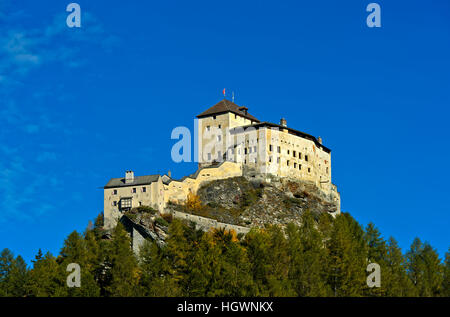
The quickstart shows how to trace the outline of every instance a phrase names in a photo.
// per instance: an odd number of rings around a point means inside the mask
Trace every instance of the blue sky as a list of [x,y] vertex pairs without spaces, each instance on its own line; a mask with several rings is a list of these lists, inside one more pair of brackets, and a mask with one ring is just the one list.
[[443,257],[449,246],[448,164],[449,160],[450,50],[450,4],[446,1],[380,1],[382,28],[367,28],[366,23],[368,1],[125,1],[79,1],[82,13],[82,28],[66,27],[66,7],[71,1],[0,0],[0,237],[0,249],[7,247],[30,262],[39,248],[57,254],[66,236],[73,230],[83,231],[103,208],[102,186],[112,177],[121,177],[128,168],[138,175],[165,173],[170,169],[176,178],[196,171],[195,163],[172,163],[169,152],[175,141],[170,139],[171,130],[178,126],[194,127],[194,116],[221,100],[223,87],[236,93],[236,103],[247,106],[252,114],[261,120],[275,122],[285,116],[289,126],[323,138],[325,145],[332,149],[333,180],[341,191],[342,209],[349,212],[363,225],[373,221],[385,237],[394,236],[405,251],[416,236],[431,243]]

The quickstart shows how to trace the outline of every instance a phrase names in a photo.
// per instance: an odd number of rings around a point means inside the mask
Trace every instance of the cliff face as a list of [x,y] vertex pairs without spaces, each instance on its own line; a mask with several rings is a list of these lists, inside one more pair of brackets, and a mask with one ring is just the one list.
[[232,229],[245,234],[250,227],[263,227],[267,224],[282,225],[293,223],[300,226],[300,217],[304,211],[310,210],[317,217],[323,213],[334,213],[338,210],[336,204],[313,184],[296,180],[273,178],[268,181],[246,176],[212,181],[201,186],[196,195],[192,196],[193,201],[184,205],[169,204],[162,215],[158,216],[158,211],[144,206],[132,209],[124,214],[121,221],[129,233],[132,240],[133,249],[137,252],[145,239],[153,240],[160,246],[164,245],[168,234],[168,223],[175,217],[194,222],[197,228],[207,231],[216,227]]
[[236,177],[223,180],[213,181],[202,186],[197,193],[205,209],[201,211],[200,215],[213,218],[219,221],[238,225],[263,227],[266,223],[283,225],[292,222],[298,224],[299,217],[304,211],[309,210],[315,214],[336,212],[337,206],[317,188],[314,184],[305,182],[274,178],[270,182],[244,177]]

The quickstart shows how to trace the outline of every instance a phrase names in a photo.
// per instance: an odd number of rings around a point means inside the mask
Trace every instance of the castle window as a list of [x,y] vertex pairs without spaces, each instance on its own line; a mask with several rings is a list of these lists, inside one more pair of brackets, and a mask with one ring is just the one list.
[[143,191],[145,194],[146,190],[146,187],[143,187],[142,189],[142,193]]
[[326,172],[328,175],[329,172],[329,168],[327,166],[326,168]]
[[291,161],[287,160],[287,166],[289,166],[290,162]]
[[221,125],[219,123],[218,128],[221,129]]
[[207,131],[210,131],[210,126],[207,126]]
[[247,154],[248,150],[246,147],[244,150],[244,154]]
[[132,199],[130,198],[122,198],[120,201],[120,206],[121,210],[130,209],[132,205]]
[[305,161],[308,161],[308,155],[305,155]]
[[301,152],[299,152],[299,154],[298,158],[301,159]]
[[279,145],[277,148],[277,152],[280,153],[281,153],[281,149]]
[[312,172],[311,171],[311,168],[308,168],[308,173]]
[[254,147],[254,151],[256,154],[257,151],[257,147],[255,145]]
[[113,191],[113,195],[117,195],[117,190],[115,188]]
[[136,193],[136,188],[133,188],[132,191],[132,193]]
[[272,151],[272,144],[270,144],[269,147],[269,151]]
[[217,139],[220,143],[221,139],[221,135],[217,135]]
[[208,153],[208,161],[211,161],[211,153]]
[[293,153],[293,157],[296,157],[296,151],[294,149]]
[[280,157],[277,158],[277,162],[279,165],[280,161]]
[[269,156],[269,162],[272,162],[272,156]]
[[298,167],[297,166],[297,163],[294,163],[294,168]]
[[113,201],[113,206],[117,206],[117,201]]
[[237,115],[235,113],[235,119],[237,119]]
[[287,150],[287,154],[289,155],[290,154],[290,150]]
[[300,171],[302,167],[300,163],[298,167],[299,167],[299,169]]
[[213,116],[214,121],[216,118],[216,116]]

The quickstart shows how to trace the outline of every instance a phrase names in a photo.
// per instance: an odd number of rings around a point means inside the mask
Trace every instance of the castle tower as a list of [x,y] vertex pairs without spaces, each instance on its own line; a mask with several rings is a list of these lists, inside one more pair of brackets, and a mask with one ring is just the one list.
[[197,116],[198,120],[198,153],[199,167],[210,165],[216,162],[221,162],[227,150],[226,147],[226,131],[235,127],[252,125],[261,122],[256,118],[248,113],[248,108],[243,106],[239,106],[232,102],[226,99],[224,99]]

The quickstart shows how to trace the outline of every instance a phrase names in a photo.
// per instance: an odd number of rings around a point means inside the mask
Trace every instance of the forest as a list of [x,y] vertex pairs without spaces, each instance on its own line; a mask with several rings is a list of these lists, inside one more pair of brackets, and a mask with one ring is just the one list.
[[[120,221],[109,238],[105,239],[102,213],[81,233],[74,231],[66,238],[58,255],[38,251],[30,268],[20,255],[16,256],[7,248],[0,253],[0,296],[5,297],[221,297],[373,297],[450,297],[450,248],[443,260],[431,245],[416,238],[404,254],[393,237],[384,239],[375,225],[370,224],[363,228],[349,213],[343,213],[335,218],[325,213],[318,216],[306,211],[302,216],[301,227],[291,224],[284,228],[271,225],[258,229],[253,229],[244,236],[237,236],[234,232],[217,229],[206,232],[195,229],[195,225],[171,218],[168,229],[169,235],[162,248],[152,241],[146,241],[137,256],[130,247],[130,238]],[[367,287],[367,265],[374,262],[381,267],[381,287]],[[79,263],[81,270],[81,287],[67,287],[68,263]]]

